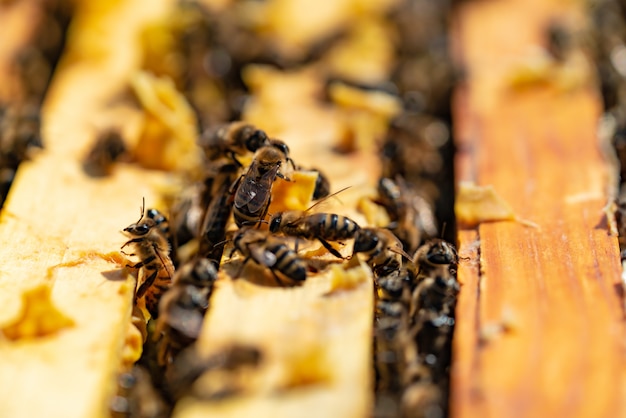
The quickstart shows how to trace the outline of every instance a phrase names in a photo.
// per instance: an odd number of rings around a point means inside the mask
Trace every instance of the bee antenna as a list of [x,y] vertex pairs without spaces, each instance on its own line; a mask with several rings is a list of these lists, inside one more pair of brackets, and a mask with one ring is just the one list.
[[444,221],[442,225],[442,230],[440,236],[441,239],[443,239],[445,232],[447,224],[448,223]]
[[145,211],[145,197],[142,197],[142,206],[140,208],[140,217],[138,221],[137,222],[141,221],[142,217],[143,218]]
[[339,194],[343,192],[352,187],[353,186],[347,186],[329,195],[322,198],[317,201],[304,212],[307,212],[312,209],[318,205],[331,198],[337,199],[340,203],[342,203],[340,199],[336,196]]

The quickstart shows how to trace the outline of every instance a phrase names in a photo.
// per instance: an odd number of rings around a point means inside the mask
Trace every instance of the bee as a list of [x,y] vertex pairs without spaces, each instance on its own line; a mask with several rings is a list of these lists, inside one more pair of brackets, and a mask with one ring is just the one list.
[[218,244],[224,241],[225,237],[226,227],[232,211],[234,202],[232,194],[229,192],[232,184],[236,179],[238,169],[235,164],[224,164],[220,169],[213,182],[213,186],[212,197],[203,217],[200,233],[200,246],[198,252],[199,256],[215,260],[221,260],[223,252],[223,246]]
[[356,231],[353,251],[353,255],[357,253],[363,253],[368,257],[367,262],[378,277],[383,276],[394,270],[396,270],[402,266],[403,257],[410,260],[411,258],[404,250],[401,242],[391,231],[380,228],[361,228]]
[[243,227],[236,232],[233,239],[234,249],[238,250],[245,258],[241,268],[251,259],[259,265],[267,267],[271,271],[278,285],[283,285],[283,283],[276,273],[277,271],[292,281],[299,282],[306,280],[306,265],[302,259],[281,240],[264,231],[247,227]]
[[407,269],[401,268],[402,269],[395,270],[385,276],[380,277],[375,280],[376,296],[379,301],[404,302],[407,306],[410,302],[411,296],[411,289],[413,282],[413,278]]
[[272,215],[269,226],[270,231],[275,233],[280,232],[286,235],[309,239],[317,239],[330,253],[339,258],[344,258],[328,241],[336,241],[353,238],[360,227],[356,222],[347,217],[330,213],[316,213],[307,215],[305,211],[284,211]]
[[456,249],[452,244],[442,239],[434,238],[425,243],[424,245],[420,246],[414,255],[413,260],[418,269],[417,278],[418,283],[423,277],[433,277],[438,275],[443,277],[456,276],[456,271],[458,263],[458,257]]
[[145,211],[145,202],[141,210],[141,218],[136,222],[123,229],[130,238],[121,248],[132,245],[135,252],[129,255],[136,255],[142,260],[133,265],[126,265],[131,268],[140,269],[143,273],[143,281],[136,291],[135,300],[145,297],[146,308],[155,320],[158,316],[158,303],[162,295],[169,288],[174,271],[174,267],[169,255],[170,247],[168,240],[164,232],[168,228],[166,219],[159,211],[150,209]]
[[210,129],[203,132],[199,139],[199,144],[203,149],[208,160],[213,161],[218,159],[223,156],[228,156],[240,167],[243,165],[238,161],[237,156],[241,156],[247,153],[253,153],[261,148],[270,144],[270,141],[266,133],[262,130],[258,129],[254,126],[244,122],[238,121],[217,127],[217,129]]
[[433,277],[428,277],[421,280],[413,291],[412,305],[422,310],[426,310],[440,314],[447,314],[451,315],[457,295],[460,289],[458,282],[454,276],[446,276],[444,277],[437,275]]
[[217,268],[213,262],[204,258],[198,258],[183,265],[174,275],[170,289],[161,298],[159,304],[159,315],[156,325],[156,333],[163,336],[160,342],[159,353],[159,364],[163,365],[170,364],[175,356],[183,349],[195,341],[200,333],[205,313],[209,306],[209,299],[212,293],[214,283],[217,279]]
[[114,129],[102,132],[98,135],[94,143],[89,151],[85,156],[83,160],[83,168],[86,173],[93,177],[103,177],[111,174],[113,165],[117,161],[127,153],[127,147],[119,131]]
[[425,237],[437,236],[437,228],[432,205],[425,199],[406,186],[401,177],[397,176],[397,181],[384,177],[379,180],[378,187],[378,199],[375,201],[380,204],[386,209],[391,221],[390,225],[387,226],[402,242],[407,252],[414,252],[418,247],[421,241]]
[[315,240],[319,240],[321,243],[330,253],[339,258],[344,258],[328,241],[338,241],[353,238],[356,232],[360,227],[356,222],[349,218],[341,215],[329,213],[320,213],[308,214],[309,211],[330,197],[342,192],[348,188],[345,188],[330,195],[319,201],[304,211],[295,210],[275,213],[271,216],[269,224],[269,230],[274,233],[279,233],[300,238]]
[[271,188],[276,177],[287,179],[280,171],[281,166],[285,165],[289,161],[288,148],[284,143],[277,141],[269,145],[261,148],[256,152],[253,160],[247,172],[237,180],[234,202],[234,218],[237,226],[256,224],[264,220],[271,201]]

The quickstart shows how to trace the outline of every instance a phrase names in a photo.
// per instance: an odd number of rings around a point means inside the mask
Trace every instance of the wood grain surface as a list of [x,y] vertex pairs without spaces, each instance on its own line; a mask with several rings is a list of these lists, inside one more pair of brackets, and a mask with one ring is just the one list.
[[[609,235],[603,208],[607,202],[608,170],[595,132],[601,110],[599,98],[584,60],[564,64],[550,63],[550,74],[543,74],[521,87],[511,83],[533,63],[534,51],[546,44],[545,30],[550,21],[557,18],[580,29],[584,14],[582,2],[499,1],[469,2],[459,8],[453,28],[457,40],[456,51],[467,72],[466,83],[457,93],[454,109],[459,152],[457,158],[457,181],[469,180],[481,185],[491,185],[512,207],[518,217],[538,224],[537,229],[515,222],[493,222],[459,230],[460,252],[459,280],[463,285],[457,308],[457,323],[453,353],[451,417],[575,417],[626,416],[625,329],[617,237]],[[575,83],[562,83],[573,73],[579,77]]]

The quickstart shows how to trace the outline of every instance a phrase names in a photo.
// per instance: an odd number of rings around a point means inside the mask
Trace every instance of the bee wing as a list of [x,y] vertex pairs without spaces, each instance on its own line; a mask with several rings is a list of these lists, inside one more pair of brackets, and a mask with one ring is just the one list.
[[255,163],[254,161],[248,172],[244,178],[236,193],[235,200],[235,205],[237,208],[248,207],[249,212],[255,213],[264,208],[270,198],[271,186],[278,173],[279,166],[277,165],[261,176],[260,180],[251,179],[250,173],[256,172]]
[[277,260],[276,255],[266,249],[261,245],[256,245],[250,248],[250,252],[252,257],[257,263],[270,268],[276,264]]

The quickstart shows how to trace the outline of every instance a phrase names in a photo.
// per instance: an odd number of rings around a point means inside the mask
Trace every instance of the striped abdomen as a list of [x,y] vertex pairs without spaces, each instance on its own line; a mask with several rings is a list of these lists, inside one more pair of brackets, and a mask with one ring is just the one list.
[[302,232],[300,236],[311,239],[316,238],[322,238],[331,241],[335,241],[353,238],[356,232],[359,228],[358,224],[349,218],[344,216],[330,213],[316,213],[302,218],[300,222],[307,226],[300,229]]
[[290,279],[296,281],[302,281],[306,280],[306,264],[298,257],[296,253],[284,244],[276,242],[278,243],[268,243],[266,249],[276,256],[276,263],[271,268],[278,271]]

